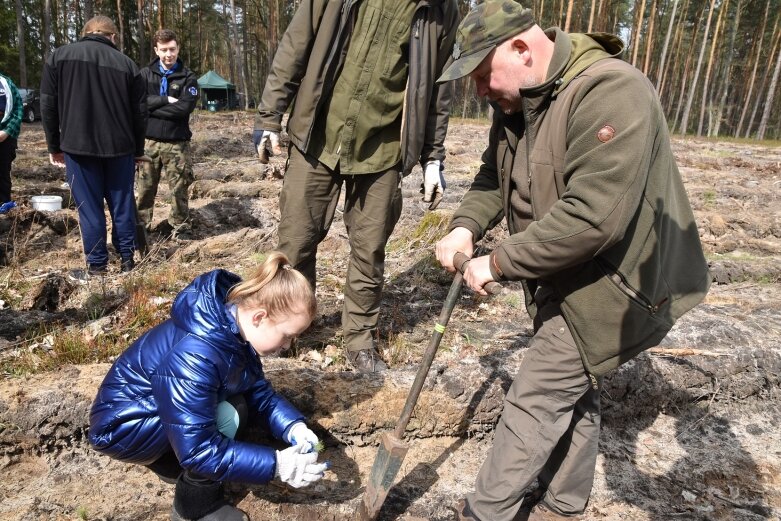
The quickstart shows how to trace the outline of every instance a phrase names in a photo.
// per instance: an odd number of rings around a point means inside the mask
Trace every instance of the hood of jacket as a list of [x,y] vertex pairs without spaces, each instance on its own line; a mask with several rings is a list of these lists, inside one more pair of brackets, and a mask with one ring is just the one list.
[[219,269],[201,275],[196,278],[183,290],[178,294],[172,306],[171,317],[177,327],[211,344],[243,346],[247,349],[252,349],[241,337],[238,325],[232,315],[225,306],[228,293],[233,286],[241,281],[240,277],[224,270]]

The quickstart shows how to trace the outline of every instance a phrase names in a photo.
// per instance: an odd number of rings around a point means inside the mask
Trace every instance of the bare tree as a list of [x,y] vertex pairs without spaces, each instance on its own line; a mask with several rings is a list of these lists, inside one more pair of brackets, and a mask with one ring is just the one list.
[[42,45],[43,57],[44,61],[47,60],[51,52],[51,38],[52,34],[51,19],[51,0],[43,0],[43,24]]
[[663,74],[665,70],[665,65],[669,42],[670,42],[670,37],[673,31],[675,17],[678,4],[678,0],[673,0],[673,7],[667,31],[664,42],[658,70],[657,73],[657,80],[656,84],[657,92],[661,92],[661,86]]
[[710,25],[715,4],[715,0],[711,0],[710,6],[708,10],[708,14],[703,38],[696,67],[695,66],[694,77],[690,85],[690,88],[680,127],[681,134],[685,135],[687,128],[688,120],[695,93],[697,89],[697,85],[704,55],[707,44],[710,27]]
[[237,71],[244,95],[244,106],[245,110],[249,109],[249,103],[247,83],[242,64],[243,62],[241,48],[241,44],[238,35],[235,2],[234,0],[230,0],[232,28],[233,48],[235,52],[236,70]]
[[566,15],[566,17],[564,27],[564,31],[568,33],[571,23],[573,6],[574,0],[568,0]]
[[778,85],[779,69],[781,69],[781,49],[779,49],[776,54],[776,60],[771,81],[767,93],[765,101],[763,113],[757,133],[757,139],[761,141],[764,137],[771,112],[777,85]]
[[646,42],[645,57],[643,69],[643,73],[647,75],[650,64],[651,58],[655,24],[657,0],[653,0],[650,12],[650,15],[648,25],[648,33],[646,36]]
[[19,56],[19,76],[18,81],[20,86],[27,86],[26,50],[25,39],[25,35],[27,32],[24,25],[24,14],[21,0],[16,0],[16,13],[17,33],[17,37]]
[[768,19],[770,5],[771,1],[767,0],[767,2],[761,30],[759,32],[760,36],[756,51],[756,56],[752,71],[749,77],[749,87],[747,93],[744,97],[744,104],[734,135],[736,138],[740,136],[744,121],[746,115],[750,104],[752,94],[756,76],[756,72],[760,59],[765,30]]
[[119,41],[119,50],[124,53],[124,18],[122,8],[122,0],[116,0],[117,14],[117,20],[119,33],[118,37]]
[[634,31],[634,40],[632,44],[632,55],[631,64],[636,67],[638,53],[642,31],[642,27],[644,18],[644,13],[646,4],[646,0],[641,0],[641,5],[637,13],[636,19],[636,23]]
[[137,0],[137,34],[139,46],[139,59],[141,64],[146,64],[149,60],[149,56],[145,38],[144,5],[144,0]]
[[735,12],[735,17],[733,22],[729,45],[726,54],[726,58],[724,66],[724,72],[720,99],[716,112],[714,124],[709,130],[708,136],[718,136],[726,103],[732,77],[732,61],[736,37],[743,7],[743,0],[738,0]]
[[711,47],[705,73],[703,93],[701,99],[701,103],[696,137],[702,136],[703,125],[706,108],[710,101],[710,94],[711,90],[710,75],[712,70],[716,46],[719,40],[719,35],[723,18],[723,14],[728,10],[729,0],[725,0],[719,9],[719,14],[711,43]]

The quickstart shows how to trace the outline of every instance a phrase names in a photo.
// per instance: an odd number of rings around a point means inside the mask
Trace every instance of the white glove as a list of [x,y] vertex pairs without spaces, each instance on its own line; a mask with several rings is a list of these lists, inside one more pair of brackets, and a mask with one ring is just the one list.
[[304,453],[314,452],[316,448],[320,440],[314,432],[308,428],[304,422],[297,422],[288,430],[288,442],[293,445],[304,445]]
[[443,175],[443,167],[441,161],[437,160],[431,160],[426,163],[424,169],[424,180],[422,190],[423,196],[422,201],[430,203],[429,209],[434,210],[438,205],[442,198],[446,184]]
[[295,488],[300,488],[309,485],[322,478],[329,466],[327,462],[319,464],[317,462],[318,452],[303,453],[304,444],[298,444],[290,447],[282,451],[276,451],[276,468],[275,477]]
[[282,154],[282,149],[280,145],[280,140],[279,133],[274,131],[264,130],[260,131],[256,130],[253,135],[253,140],[255,143],[258,155],[262,163],[267,163],[269,155],[268,152],[269,147],[273,155],[278,155]]
[[178,100],[177,98],[170,96],[168,96],[168,100],[169,104],[172,104],[177,102]]

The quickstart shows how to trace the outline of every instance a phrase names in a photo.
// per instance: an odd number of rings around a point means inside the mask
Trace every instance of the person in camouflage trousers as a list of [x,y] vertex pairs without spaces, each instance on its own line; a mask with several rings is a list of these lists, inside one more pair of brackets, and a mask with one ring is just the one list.
[[141,71],[147,86],[147,104],[149,111],[149,119],[146,132],[145,153],[151,160],[138,172],[136,188],[137,192],[136,202],[139,221],[150,230],[155,200],[161,176],[166,177],[170,191],[170,211],[167,221],[162,221],[157,230],[164,235],[175,234],[182,237],[189,233],[190,227],[189,218],[188,189],[194,180],[190,150],[191,131],[189,127],[189,117],[196,105],[199,93],[197,79],[193,72],[186,68],[178,57],[179,47],[174,31],[162,28],[153,36],[154,48],[157,58]]

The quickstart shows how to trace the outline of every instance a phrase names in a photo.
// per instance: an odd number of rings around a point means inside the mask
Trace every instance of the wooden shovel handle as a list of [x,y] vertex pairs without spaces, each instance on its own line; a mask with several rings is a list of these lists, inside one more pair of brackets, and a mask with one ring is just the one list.
[[[471,259],[462,252],[457,252],[454,256],[454,266],[457,270],[457,271],[463,275],[467,265]],[[499,283],[494,281],[490,281],[483,286],[483,289],[488,293],[492,295],[501,294],[505,288]]]

